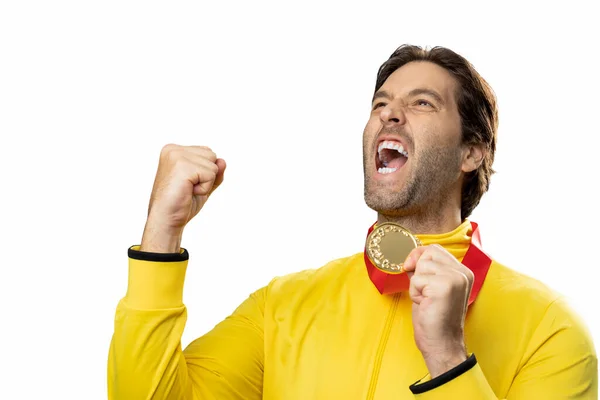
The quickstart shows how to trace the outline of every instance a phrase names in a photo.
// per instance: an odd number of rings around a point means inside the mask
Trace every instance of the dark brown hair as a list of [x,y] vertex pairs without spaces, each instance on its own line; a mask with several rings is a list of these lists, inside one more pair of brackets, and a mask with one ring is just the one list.
[[491,175],[495,172],[492,168],[496,146],[498,123],[498,113],[496,99],[493,91],[487,82],[481,77],[468,60],[451,50],[443,47],[434,47],[429,50],[413,45],[401,45],[378,70],[375,92],[379,89],[393,72],[407,63],[417,61],[426,61],[434,63],[444,68],[452,74],[459,83],[459,91],[456,98],[462,127],[462,143],[468,145],[483,143],[486,153],[480,167],[466,175],[463,184],[461,203],[461,216],[463,220],[468,217],[479,203],[483,195],[489,188]]

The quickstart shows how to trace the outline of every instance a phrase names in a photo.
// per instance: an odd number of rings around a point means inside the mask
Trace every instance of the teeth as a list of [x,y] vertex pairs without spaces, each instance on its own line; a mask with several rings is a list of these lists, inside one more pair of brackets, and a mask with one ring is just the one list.
[[396,168],[388,168],[382,167],[378,169],[378,172],[381,174],[388,174],[396,171],[398,169]]
[[408,158],[408,154],[401,144],[391,141],[384,141],[379,144],[378,149],[379,156],[381,159],[381,151],[384,149],[390,149],[398,151],[400,153],[404,156]]

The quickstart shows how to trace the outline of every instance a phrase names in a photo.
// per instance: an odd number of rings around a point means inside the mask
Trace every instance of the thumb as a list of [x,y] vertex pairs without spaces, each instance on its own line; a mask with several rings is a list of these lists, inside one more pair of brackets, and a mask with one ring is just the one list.
[[427,248],[423,246],[419,246],[411,251],[405,260],[403,264],[403,268],[405,272],[410,273],[414,272],[416,270],[416,266],[419,259],[423,253]]
[[224,159],[219,158],[216,160],[216,164],[218,168],[218,170],[213,187],[211,192],[215,190],[220,186],[224,179],[224,175],[226,167],[226,163]]

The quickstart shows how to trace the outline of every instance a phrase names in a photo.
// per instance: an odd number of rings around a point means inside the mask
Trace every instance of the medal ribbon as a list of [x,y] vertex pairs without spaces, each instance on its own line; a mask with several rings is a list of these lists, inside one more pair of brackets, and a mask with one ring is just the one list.
[[[464,257],[462,263],[474,273],[474,281],[468,303],[470,306],[474,301],[482,286],[489,269],[492,261],[490,257],[482,251],[478,223],[470,222],[472,227],[471,242]],[[381,294],[391,294],[409,290],[410,283],[407,273],[393,274],[387,273],[376,268],[368,257],[365,245],[364,258],[368,274],[372,282]],[[367,236],[371,233],[376,224],[374,224],[369,228]]]

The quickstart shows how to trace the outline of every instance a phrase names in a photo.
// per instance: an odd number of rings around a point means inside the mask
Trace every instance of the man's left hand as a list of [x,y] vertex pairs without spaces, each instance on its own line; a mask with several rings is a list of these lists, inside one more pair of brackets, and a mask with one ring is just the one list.
[[410,279],[410,286],[409,293],[413,302],[412,315],[415,341],[418,348],[422,354],[432,379],[453,368],[467,359],[466,347],[464,341],[464,324],[469,296],[473,285],[474,277],[473,273],[440,245],[430,245],[417,247],[409,255],[404,264],[404,268]]

